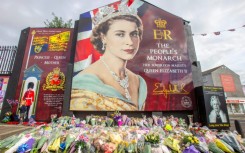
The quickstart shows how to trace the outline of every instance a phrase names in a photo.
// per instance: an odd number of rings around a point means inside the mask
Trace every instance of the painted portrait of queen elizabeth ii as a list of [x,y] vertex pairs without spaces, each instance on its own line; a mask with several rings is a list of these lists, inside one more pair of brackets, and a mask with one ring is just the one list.
[[96,50],[101,54],[100,59],[90,65],[73,77],[70,110],[105,110],[109,111],[118,110],[132,111],[137,110],[144,110],[145,101],[147,93],[147,86],[144,79],[127,68],[127,62],[133,59],[138,51],[140,43],[142,39],[143,31],[143,23],[134,10],[130,10],[127,5],[119,4],[117,11],[111,6],[107,6],[101,9],[94,17],[94,27],[91,35],[90,40]]

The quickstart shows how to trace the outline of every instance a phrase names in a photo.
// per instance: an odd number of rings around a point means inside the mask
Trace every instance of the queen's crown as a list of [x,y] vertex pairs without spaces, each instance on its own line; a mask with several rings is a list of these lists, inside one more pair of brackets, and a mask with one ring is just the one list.
[[116,9],[112,6],[107,6],[100,8],[98,12],[95,15],[93,19],[93,21],[94,25],[98,25],[103,22],[104,22],[109,19],[116,16],[125,15],[132,15],[137,16],[137,10],[133,8],[129,8],[127,5],[127,4],[122,3],[118,5],[118,10],[114,10]]

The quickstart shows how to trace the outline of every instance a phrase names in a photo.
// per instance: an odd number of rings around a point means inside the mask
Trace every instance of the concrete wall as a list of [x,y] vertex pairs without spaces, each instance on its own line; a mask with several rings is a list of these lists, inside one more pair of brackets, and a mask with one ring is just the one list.
[[197,58],[195,50],[194,43],[192,35],[191,26],[189,26],[187,22],[184,21],[185,35],[186,33],[187,43],[187,48],[189,55],[190,62],[192,63],[192,75],[194,87],[202,86],[203,85],[202,78],[202,73],[201,66],[199,61],[197,61]]
[[203,82],[204,86],[214,86],[213,79],[211,74],[206,74],[208,75],[204,75],[203,78]]

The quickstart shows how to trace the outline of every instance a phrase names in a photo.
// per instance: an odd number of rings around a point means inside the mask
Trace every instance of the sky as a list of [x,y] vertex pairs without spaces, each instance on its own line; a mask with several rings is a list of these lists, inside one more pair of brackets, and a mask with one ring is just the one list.
[[[245,84],[245,27],[241,27],[245,24],[245,0],[234,0],[236,1],[228,0],[179,0],[145,0],[150,3],[161,8],[170,13],[179,16],[185,20],[190,21],[189,25],[191,26],[196,53],[198,62],[200,60],[202,72],[218,66],[224,65],[239,75],[242,83]],[[71,19],[74,21],[78,20],[80,14],[101,6],[104,6],[117,0],[70,0],[72,1],[64,0],[42,0],[38,1],[30,0],[1,0],[0,11],[0,46],[17,46],[21,31],[22,30],[28,27],[36,28],[37,27],[45,27],[44,21],[53,19],[52,13],[53,11],[57,17],[62,17],[65,22]],[[221,35],[214,35],[216,31],[220,31]],[[230,29],[235,29],[235,32],[227,31]],[[199,35],[201,34],[208,34],[205,36]]]

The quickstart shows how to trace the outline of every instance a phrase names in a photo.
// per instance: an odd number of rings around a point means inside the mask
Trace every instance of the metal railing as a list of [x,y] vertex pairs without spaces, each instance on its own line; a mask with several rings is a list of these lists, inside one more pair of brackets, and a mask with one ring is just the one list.
[[0,46],[0,75],[7,75],[12,73],[14,63],[17,51],[17,46]]

